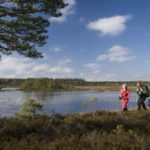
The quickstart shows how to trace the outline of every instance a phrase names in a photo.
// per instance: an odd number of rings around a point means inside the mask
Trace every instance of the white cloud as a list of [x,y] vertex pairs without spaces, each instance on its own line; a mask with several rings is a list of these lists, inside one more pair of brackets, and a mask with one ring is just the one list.
[[131,54],[128,48],[124,47],[123,47],[120,45],[114,45],[114,46],[109,49],[108,49],[106,54],[102,54],[97,57],[96,60],[100,62],[103,61],[108,61],[113,62],[111,61],[118,62],[123,62],[134,59],[136,57],[132,55]]
[[71,62],[73,61],[69,58],[61,60],[57,63],[60,65],[63,65]]
[[68,16],[72,14],[73,14],[74,10],[73,9],[76,3],[76,1],[74,0],[65,0],[63,1],[69,5],[65,7],[66,8],[60,9],[60,11],[62,14],[62,16],[58,17],[52,17],[51,16],[50,21],[55,22],[61,22],[59,23],[66,21]]
[[58,52],[63,50],[59,47],[55,47],[53,50],[54,52]]
[[144,71],[139,70],[139,71],[132,73],[130,72],[128,77],[129,77],[128,81],[129,80],[133,81],[132,80],[138,81],[139,80],[143,80],[150,81],[150,72]]
[[[122,68],[117,68],[114,70],[112,69],[108,69],[108,67],[110,68],[110,66],[107,66],[107,67],[102,65],[97,62],[98,63],[89,63],[85,64],[83,69],[81,70],[79,75],[81,79],[82,78],[83,78],[88,81],[132,81],[145,80],[149,81],[150,79],[150,71],[149,73],[146,69],[148,68],[137,68],[131,64],[131,66],[125,66]],[[123,75],[120,75],[120,71],[122,73]]]
[[105,35],[110,36],[114,36],[118,35],[123,32],[125,31],[126,27],[126,22],[130,20],[133,17],[129,15],[124,15],[126,16],[114,16],[107,18],[101,18],[95,21],[90,22],[87,27],[92,30],[94,30],[99,31],[102,35],[107,36]]
[[59,52],[63,50],[62,47],[58,46],[60,45],[56,45],[51,47],[50,46],[50,51],[57,52]]
[[102,54],[100,55],[95,59],[98,61],[103,61],[108,59],[109,57],[110,56],[106,54]]
[[110,81],[114,79],[116,75],[113,73],[111,73],[105,70],[104,69],[99,63],[94,62],[90,63],[84,64],[83,68],[84,67],[82,71],[84,71],[80,73],[80,77],[83,78],[88,81]]
[[52,77],[56,76],[63,77],[70,76],[74,71],[73,67],[68,67],[70,66],[66,64],[72,61],[69,61],[69,57],[66,61],[64,59],[64,63],[57,62],[56,65],[50,65],[47,63],[41,63],[31,59],[27,58],[22,58],[20,57],[18,58],[10,56],[6,56],[8,57],[2,57],[2,59],[0,62],[0,77],[10,77],[14,78],[15,77],[19,78],[34,77]]
[[73,71],[73,69],[65,66],[58,66],[60,65],[53,67],[50,69],[51,74],[52,73],[60,73],[64,74],[65,73],[66,74],[74,72]]
[[120,77],[119,72],[116,79],[119,81],[124,81],[122,80],[126,81],[124,80],[129,81],[137,81],[141,80],[150,81],[150,72],[144,69],[146,68],[142,67],[144,68],[138,67],[133,66],[134,68],[135,69],[131,68],[133,69],[123,70],[122,68],[122,74],[126,74],[128,76],[121,76]]
[[88,63],[83,66],[92,70],[94,70],[100,66],[96,63]]
[[102,69],[94,70],[96,71],[91,71],[91,69],[88,69],[90,70],[86,70],[85,72],[80,73],[80,77],[83,78],[88,81],[113,81],[116,77],[117,76],[113,73],[104,72]]
[[84,77],[87,81],[114,81],[115,75],[116,74],[110,73],[106,73],[101,72],[93,74],[88,73],[90,74],[85,74]]

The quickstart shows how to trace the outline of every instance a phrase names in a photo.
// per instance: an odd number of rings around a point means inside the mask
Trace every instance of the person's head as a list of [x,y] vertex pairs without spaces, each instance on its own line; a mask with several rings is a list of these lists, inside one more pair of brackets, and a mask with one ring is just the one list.
[[138,87],[142,86],[142,85],[141,81],[138,81],[137,84]]
[[127,84],[125,82],[122,86],[122,89],[127,89]]

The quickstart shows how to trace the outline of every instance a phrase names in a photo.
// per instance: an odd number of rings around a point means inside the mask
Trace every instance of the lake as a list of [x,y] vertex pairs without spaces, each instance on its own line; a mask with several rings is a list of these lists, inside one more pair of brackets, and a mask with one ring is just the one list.
[[[57,113],[63,114],[67,114],[81,112],[88,112],[100,110],[120,110],[120,102],[118,99],[118,91],[107,91],[103,92],[99,91],[64,91],[44,92],[23,91],[5,89],[7,90],[1,90],[0,93],[0,116],[3,117],[9,117],[13,116],[16,112],[20,111],[22,105],[26,99],[31,98],[35,99],[42,103],[43,105],[43,111],[49,114],[51,114],[53,111]],[[136,106],[136,94],[132,92],[131,94],[131,98],[129,102],[129,109],[131,108],[135,108]],[[97,101],[92,103],[88,105],[83,105],[87,102],[93,98],[97,98]]]

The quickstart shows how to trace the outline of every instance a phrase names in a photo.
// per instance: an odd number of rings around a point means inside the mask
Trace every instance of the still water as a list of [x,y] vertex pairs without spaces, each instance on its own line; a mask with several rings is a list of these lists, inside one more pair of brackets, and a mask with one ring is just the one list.
[[[111,92],[109,91],[102,92],[96,91],[64,91],[44,92],[37,92],[27,91],[7,90],[1,90],[0,93],[0,116],[3,117],[9,117],[13,116],[16,112],[20,111],[22,105],[25,100],[29,98],[32,98],[37,100],[43,104],[43,111],[49,114],[51,114],[53,111],[58,113],[65,114],[81,112],[88,112],[99,110],[120,110],[120,102],[118,99],[118,92],[116,91]],[[135,93],[131,93],[131,98],[129,102],[129,109],[131,108],[135,108],[136,106],[136,95]],[[88,105],[84,105],[90,98],[97,98],[97,101]]]

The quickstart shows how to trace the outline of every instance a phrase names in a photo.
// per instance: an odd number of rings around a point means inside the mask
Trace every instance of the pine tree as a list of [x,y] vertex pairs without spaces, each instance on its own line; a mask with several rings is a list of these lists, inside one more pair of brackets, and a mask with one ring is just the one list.
[[46,42],[46,40],[48,37],[46,33],[47,33],[47,28],[50,24],[48,18],[53,16],[54,17],[58,17],[62,15],[58,10],[64,8],[67,4],[64,3],[63,0],[0,0],[0,53],[3,54],[1,53],[8,55],[14,53],[12,52],[16,52],[27,57],[36,58],[42,57],[41,51],[40,53],[38,49],[38,48],[43,46]]

